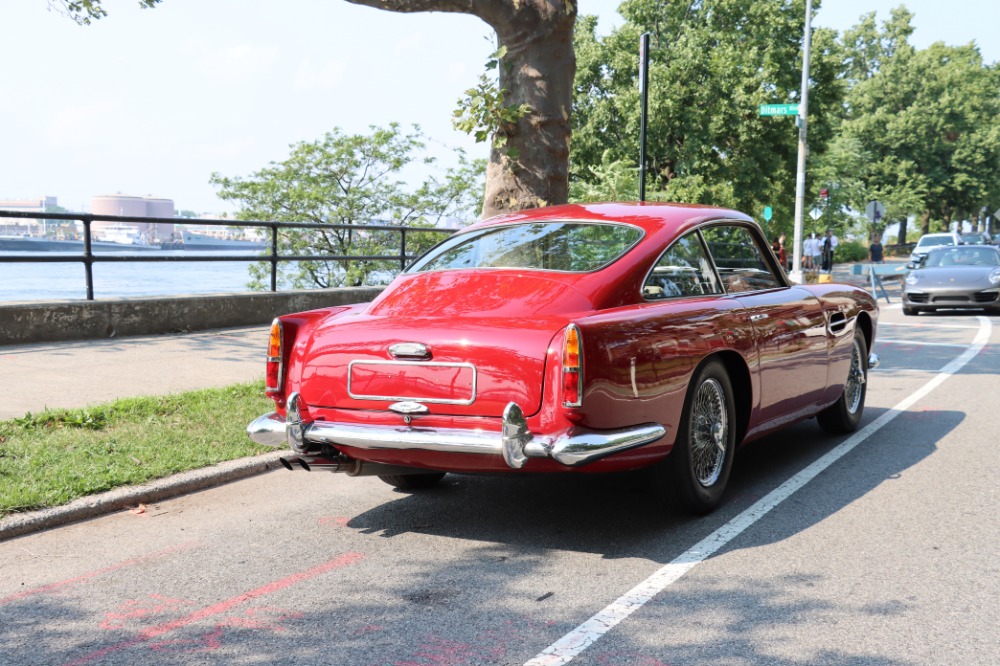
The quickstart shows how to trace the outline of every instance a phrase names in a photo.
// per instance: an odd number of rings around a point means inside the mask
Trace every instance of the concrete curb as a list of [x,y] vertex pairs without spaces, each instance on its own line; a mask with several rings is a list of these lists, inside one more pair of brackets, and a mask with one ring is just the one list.
[[278,451],[247,458],[238,459],[156,480],[139,486],[131,486],[77,499],[66,505],[20,514],[12,514],[0,519],[0,541],[103,515],[117,511],[159,501],[264,473],[282,466],[277,460],[287,452]]

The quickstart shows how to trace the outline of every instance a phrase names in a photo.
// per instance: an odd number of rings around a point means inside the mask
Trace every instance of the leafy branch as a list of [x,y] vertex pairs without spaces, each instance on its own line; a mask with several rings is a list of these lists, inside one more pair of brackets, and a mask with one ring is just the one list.
[[499,87],[499,77],[493,78],[487,74],[502,65],[509,71],[511,65],[503,60],[507,52],[506,46],[502,46],[491,55],[485,66],[487,71],[481,74],[477,85],[465,91],[465,97],[458,99],[458,107],[453,114],[453,126],[457,129],[473,136],[477,142],[483,142],[492,137],[492,146],[498,150],[506,148],[506,155],[513,160],[518,160],[519,154],[517,147],[507,147],[508,132],[521,118],[532,112],[532,107],[524,103],[517,105],[506,104],[509,90]]

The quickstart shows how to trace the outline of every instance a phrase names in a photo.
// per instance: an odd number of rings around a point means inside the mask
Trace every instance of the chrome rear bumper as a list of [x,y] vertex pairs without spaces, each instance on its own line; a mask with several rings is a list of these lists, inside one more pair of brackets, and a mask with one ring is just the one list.
[[652,442],[663,436],[666,431],[662,425],[651,423],[620,429],[599,431],[575,427],[555,437],[540,436],[530,432],[521,409],[513,402],[508,404],[503,414],[501,432],[472,429],[443,429],[412,426],[358,425],[316,421],[306,423],[301,420],[298,394],[294,393],[288,398],[287,419],[273,412],[258,418],[247,427],[248,436],[257,443],[278,448],[286,445],[299,454],[308,452],[314,444],[340,445],[363,449],[423,450],[450,453],[502,456],[509,467],[520,470],[530,458],[551,458],[568,467],[581,466],[612,454]]

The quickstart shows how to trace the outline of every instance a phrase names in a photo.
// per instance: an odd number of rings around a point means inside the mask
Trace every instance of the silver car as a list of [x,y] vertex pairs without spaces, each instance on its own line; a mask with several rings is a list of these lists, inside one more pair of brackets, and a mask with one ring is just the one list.
[[903,314],[910,315],[941,309],[982,309],[1000,312],[1000,252],[995,246],[978,245],[933,248],[922,261],[906,264],[910,271],[905,278],[903,289]]
[[910,256],[910,262],[918,262],[927,256],[928,252],[934,248],[946,246],[954,246],[963,244],[962,236],[955,232],[944,232],[942,233],[936,233],[926,234],[920,238]]

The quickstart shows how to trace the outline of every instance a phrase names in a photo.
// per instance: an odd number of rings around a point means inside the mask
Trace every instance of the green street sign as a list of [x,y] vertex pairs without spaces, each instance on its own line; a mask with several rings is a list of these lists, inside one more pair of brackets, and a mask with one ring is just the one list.
[[762,104],[759,108],[759,116],[792,116],[799,115],[799,104]]
[[767,221],[771,221],[773,214],[773,210],[771,206],[766,206],[763,210],[763,218]]

